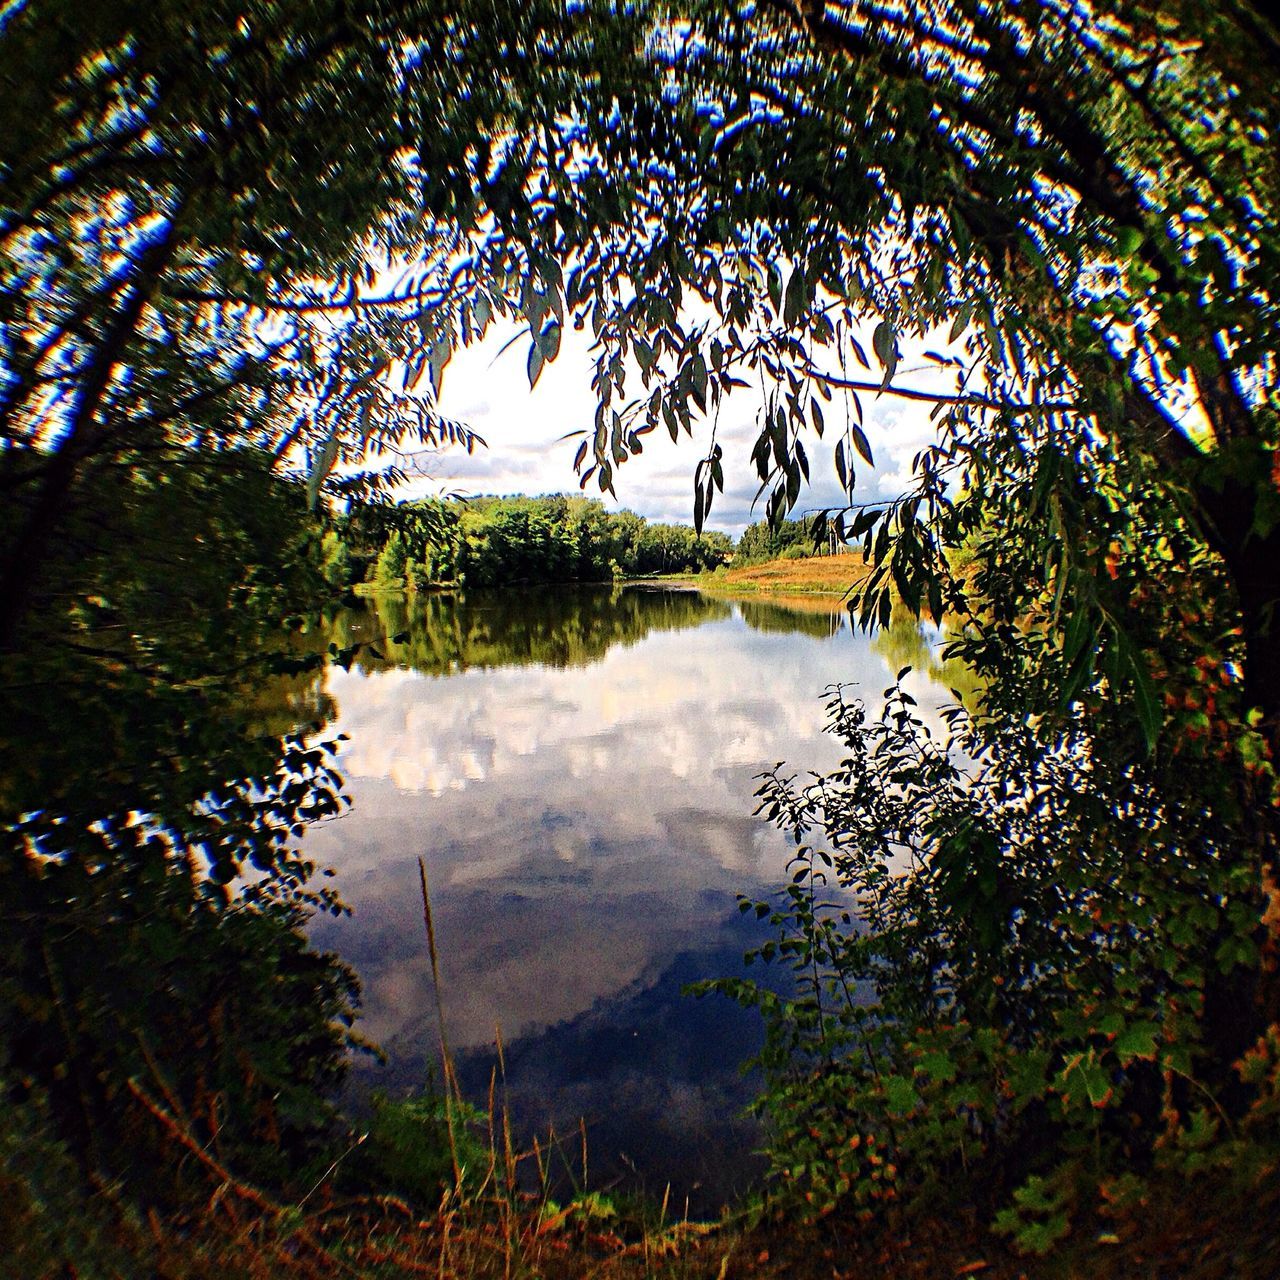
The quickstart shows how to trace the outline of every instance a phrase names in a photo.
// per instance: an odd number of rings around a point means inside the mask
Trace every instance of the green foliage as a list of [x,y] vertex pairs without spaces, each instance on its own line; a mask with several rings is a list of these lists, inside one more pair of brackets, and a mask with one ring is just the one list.
[[[464,1195],[478,1187],[490,1165],[485,1128],[488,1117],[462,1100],[447,1101],[443,1095],[433,1091],[396,1101],[379,1094],[372,1099],[373,1110],[353,1168],[356,1184],[404,1197],[425,1213],[436,1209],[445,1193],[456,1191]],[[453,1159],[455,1151],[462,1185],[456,1183]],[[450,1136],[450,1118],[453,1126],[452,1144]]]
[[388,539],[378,557],[371,580],[378,587],[386,589],[404,589],[410,562],[408,548],[402,535],[394,531]]
[[694,572],[714,568],[729,558],[733,544],[726,534],[706,529],[700,536],[689,526],[652,524],[631,512],[608,513],[598,499],[552,495],[539,497],[478,498],[465,501],[359,508],[338,525],[340,537],[349,540],[348,559],[375,560],[369,580],[382,588],[403,587],[408,580],[418,590],[431,586],[464,584],[470,587],[609,581],[624,576]]
[[85,1193],[76,1163],[52,1133],[46,1108],[38,1097],[29,1097],[21,1104],[14,1103],[12,1082],[6,1073],[0,1076],[0,1093],[7,1101],[0,1109],[0,1253],[11,1276],[41,1280],[72,1272],[90,1278],[131,1275],[134,1270],[114,1239],[119,1232],[103,1197]]
[[346,542],[335,529],[329,529],[324,535],[322,541],[322,559],[321,570],[327,584],[332,587],[340,589],[351,585],[353,576],[353,564],[352,557]]
[[782,520],[775,526],[766,521],[759,521],[747,527],[738,540],[735,550],[735,564],[740,565],[757,563],[777,558],[797,558],[814,553],[813,536],[806,521]]
[[81,504],[52,563],[55,573],[31,602],[37,613],[22,633],[23,650],[6,656],[0,700],[0,814],[49,812],[88,828],[104,811],[104,797],[124,793],[139,811],[164,818],[175,812],[186,822],[195,799],[231,778],[274,772],[281,733],[321,717],[322,701],[312,679],[289,675],[297,606],[322,597],[318,531],[298,487],[271,478],[268,459],[252,451],[132,458],[130,466],[104,471]]
[[[1274,1095],[1266,1045],[1241,1062],[1215,1022],[1225,991],[1247,980],[1259,907],[1248,830],[1205,799],[1223,784],[1212,764],[1142,758],[1132,711],[1080,710],[1045,735],[1024,724],[950,712],[948,737],[936,741],[902,686],[893,687],[878,718],[833,691],[829,725],[847,752],[838,770],[803,781],[775,770],[763,779],[760,810],[795,840],[790,882],[777,903],[741,904],[768,918],[778,933],[756,955],[792,966],[799,988],[793,1000],[739,979],[715,984],[765,1015],[767,1087],[760,1104],[770,1123],[773,1167],[785,1190],[819,1213],[849,1203],[866,1212],[938,1212],[954,1194],[991,1207],[996,1225],[1029,1251],[1046,1252],[1118,1173],[1168,1167],[1188,1173],[1239,1158],[1238,1145],[1223,1147],[1218,1125],[1259,1127]],[[1081,760],[1089,760],[1089,786],[1078,784]]]
[[[303,12],[265,0],[244,6],[205,5],[195,20],[188,6],[163,1],[142,14],[108,3],[88,16],[60,0],[7,15],[0,69],[23,88],[6,99],[0,153],[0,357],[3,361],[0,474],[9,517],[0,594],[0,641],[9,646],[33,590],[55,579],[49,564],[78,505],[105,470],[125,467],[133,454],[252,446],[305,465],[313,505],[319,489],[364,491],[367,475],[330,480],[338,461],[360,462],[369,450],[476,443],[475,437],[383,380],[388,361],[367,328],[333,322],[340,308],[309,311],[300,301],[345,294],[320,282],[362,269],[362,247],[407,193],[408,170],[397,161],[414,129],[404,95],[434,74],[412,51],[442,34],[432,5],[398,5],[399,40],[379,4],[319,3]],[[292,295],[292,321],[274,327],[269,300],[282,287]],[[44,447],[52,456],[36,466],[25,451]]]
[[180,833],[118,827],[106,819],[97,861],[80,848],[40,867],[10,864],[5,876],[5,939],[0,958],[0,1025],[17,1079],[43,1088],[72,1148],[90,1167],[170,1201],[181,1184],[184,1155],[134,1091],[137,1087],[240,1174],[271,1186],[288,1185],[329,1145],[337,1121],[331,1098],[344,1073],[355,986],[353,974],[333,958],[308,951],[302,929],[313,900],[302,889],[308,867],[294,860],[241,896],[221,891],[180,862],[166,862],[161,845]]
[[629,572],[637,576],[707,571],[718,567],[731,556],[732,542],[724,533],[704,529],[700,534],[687,526],[666,524],[643,524],[631,543],[622,561]]
[[314,887],[296,842],[308,822],[341,812],[346,803],[332,759],[337,745],[317,735],[324,702],[283,613],[322,594],[319,532],[298,488],[274,479],[260,454],[230,452],[136,460],[130,470],[106,471],[82,502],[55,579],[33,597],[41,609],[26,625],[41,642],[7,658],[0,694],[0,1025],[8,1104],[39,1112],[38,1129],[79,1172],[71,1196],[98,1180],[127,1187],[127,1205],[173,1208],[208,1194],[208,1171],[190,1158],[193,1149],[267,1188],[293,1188],[323,1172],[341,1128],[333,1100],[346,1070],[356,992],[353,973],[333,957],[309,950],[303,930],[313,912],[341,910],[331,890]]
[[1070,1231],[1069,1211],[1073,1198],[1071,1184],[1062,1185],[1062,1179],[1053,1180],[1034,1175],[1013,1192],[1014,1204],[998,1213],[993,1226],[997,1233],[1012,1236],[1022,1252],[1040,1255],[1048,1254]]

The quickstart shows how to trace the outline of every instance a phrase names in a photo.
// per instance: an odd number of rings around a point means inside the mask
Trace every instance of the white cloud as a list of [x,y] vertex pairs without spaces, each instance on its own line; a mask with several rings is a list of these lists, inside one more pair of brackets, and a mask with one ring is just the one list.
[[[471,456],[456,451],[443,454],[433,463],[431,480],[414,480],[404,491],[412,496],[455,490],[466,494],[571,492],[578,488],[572,464],[579,438],[561,438],[593,426],[595,409],[588,334],[566,331],[558,358],[544,369],[537,388],[530,392],[525,366],[527,348],[521,340],[502,350],[516,331],[511,327],[494,331],[485,342],[456,354],[445,374],[440,409],[445,415],[464,421],[485,439],[489,447]],[[590,484],[585,492],[602,498],[609,509],[630,508],[653,520],[689,523],[692,517],[694,471],[710,440],[711,422],[695,423],[693,436],[673,443],[663,429],[646,436],[643,455],[629,460],[615,476],[616,501]],[[857,461],[857,501],[895,497],[909,477],[912,456],[935,435],[927,405],[861,394],[865,428],[877,464],[874,470]],[[750,456],[756,433],[757,392],[741,389],[724,403],[716,435],[725,452],[726,493],[718,496],[708,526],[735,533],[763,515],[763,500],[752,510],[757,484]],[[842,502],[833,464],[833,449],[844,422],[844,408],[838,400],[828,406],[826,440],[818,441],[810,432],[805,439],[812,484],[799,500],[799,511],[836,506]],[[911,377],[912,385],[939,385],[936,371],[926,370]],[[904,367],[915,366],[925,343],[912,343],[904,353]]]

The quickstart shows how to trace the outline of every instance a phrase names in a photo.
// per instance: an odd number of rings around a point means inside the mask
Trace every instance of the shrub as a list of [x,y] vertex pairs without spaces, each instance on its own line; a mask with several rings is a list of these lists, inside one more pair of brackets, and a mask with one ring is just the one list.
[[[480,1183],[489,1167],[490,1153],[481,1138],[486,1117],[471,1105],[461,1101],[447,1102],[443,1094],[430,1090],[420,1095],[398,1101],[376,1094],[366,1136],[351,1169],[357,1186],[370,1186],[399,1195],[425,1210],[436,1208],[444,1190],[472,1188]],[[455,1177],[454,1158],[456,1154],[460,1183]],[[448,1108],[452,1107],[452,1139]]]
[[[803,781],[774,769],[762,779],[759,809],[794,840],[790,882],[777,901],[741,904],[769,920],[777,935],[751,957],[793,966],[799,990],[793,1000],[741,979],[710,984],[761,1010],[768,1031],[761,1059],[768,1083],[759,1104],[768,1119],[774,1175],[787,1193],[815,1212],[848,1205],[864,1213],[939,1209],[956,1190],[997,1215],[995,1224],[1031,1252],[1047,1250],[1116,1178],[1167,1166],[1182,1171],[1230,1167],[1241,1155],[1228,1136],[1261,1132],[1275,1096],[1274,1045],[1265,1039],[1243,1058],[1216,1026],[1218,1004],[1247,983],[1257,955],[1252,938],[1260,912],[1248,834],[1206,803],[1214,767],[1183,758],[1170,767],[1122,742],[1115,724],[1079,709],[1050,736],[1028,723],[995,726],[952,708],[948,736],[936,740],[900,683],[889,690],[878,719],[836,689],[830,697],[830,728],[846,750],[838,770]],[[1081,761],[1088,761],[1089,786],[1080,786]]]

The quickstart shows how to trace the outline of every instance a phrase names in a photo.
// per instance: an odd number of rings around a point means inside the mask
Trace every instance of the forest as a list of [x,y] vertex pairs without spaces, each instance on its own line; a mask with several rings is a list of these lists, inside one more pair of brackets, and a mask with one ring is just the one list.
[[[1069,1274],[1273,1275],[1280,1138],[1280,390],[1275,349],[1280,292],[1280,25],[1260,2],[724,0],[257,0],[151,4],[50,0],[0,9],[0,983],[0,1266],[21,1277],[651,1274],[666,1264],[700,1274]],[[851,617],[886,631],[904,613],[940,628],[969,685],[938,725],[915,703],[905,668],[879,699],[832,690],[827,717],[842,763],[825,773],[780,763],[759,779],[758,807],[794,850],[775,892],[740,903],[770,931],[754,960],[795,971],[792,991],[733,977],[705,986],[758,1011],[769,1183],[751,1218],[651,1240],[643,1213],[606,1232],[599,1200],[534,1200],[501,1129],[453,1091],[388,1106],[362,1130],[338,1103],[361,1040],[354,973],[307,943],[307,923],[343,904],[300,849],[304,832],[347,808],[321,677],[363,645],[316,644],[323,611],[355,581],[476,586],[712,568],[730,549],[710,528],[733,460],[717,434],[728,402],[755,414],[750,473],[765,519],[737,553],[785,552],[775,531],[807,507],[815,440],[831,448],[839,497],[810,519],[809,539],[862,552]],[[364,523],[422,456],[483,447],[472,427],[438,410],[453,354],[486,336],[514,333],[533,387],[572,330],[590,336],[595,415],[574,427],[578,492],[607,495],[657,431],[687,450],[692,535],[610,514],[584,496],[400,509],[401,528]],[[871,405],[918,405],[933,429],[890,496],[872,497]]]
[[[711,570],[733,557],[735,542],[720,531],[695,532],[690,525],[652,523],[629,511],[608,514],[599,498],[557,495],[527,498],[470,497],[464,501],[366,505],[352,508],[336,519],[324,542],[324,572],[335,587],[367,582],[393,588],[421,589],[433,586],[484,587],[519,584],[605,582],[624,577],[692,573]],[[803,522],[789,522],[803,532]]]

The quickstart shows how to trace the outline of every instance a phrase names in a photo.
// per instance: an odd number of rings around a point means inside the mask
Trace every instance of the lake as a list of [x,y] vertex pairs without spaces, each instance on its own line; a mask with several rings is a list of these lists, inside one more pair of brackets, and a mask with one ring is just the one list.
[[[697,1000],[679,995],[687,981],[742,972],[741,954],[763,936],[737,908],[736,895],[767,896],[782,882],[788,841],[753,813],[757,773],[781,760],[800,772],[835,765],[839,746],[823,735],[825,688],[850,682],[874,705],[900,665],[931,666],[931,654],[914,625],[869,637],[851,628],[838,600],[728,602],[687,591],[629,587],[379,598],[334,620],[333,642],[359,648],[349,669],[331,667],[326,684],[334,715],[324,735],[347,734],[339,762],[354,803],[349,814],[308,831],[306,854],[331,869],[351,917],[316,921],[313,939],[353,963],[364,985],[363,1031],[383,1045],[389,1062],[360,1069],[361,1084],[394,1092],[420,1086],[437,1054],[436,1018],[416,864],[421,855],[429,875],[448,1037],[470,1097],[485,1101],[498,1027],[506,1046],[506,1087],[519,1128],[574,1135],[585,1117],[592,1183],[672,1194],[674,1205],[708,1213],[759,1175],[759,1131],[741,1112],[756,1088],[737,1066],[759,1041],[757,1018],[718,996]],[[926,706],[949,700],[941,686],[913,671],[907,684]]]

